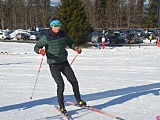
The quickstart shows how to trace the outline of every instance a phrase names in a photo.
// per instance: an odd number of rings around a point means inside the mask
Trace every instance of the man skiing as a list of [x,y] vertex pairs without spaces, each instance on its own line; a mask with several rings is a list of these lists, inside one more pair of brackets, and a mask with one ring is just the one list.
[[[82,52],[81,48],[76,45],[64,31],[60,30],[61,26],[61,21],[57,18],[53,17],[50,22],[50,29],[46,31],[45,35],[41,36],[39,40],[34,47],[34,50],[35,52],[44,56],[46,53],[47,61],[47,62],[49,65],[50,70],[51,74],[55,81],[57,85],[57,92],[58,102],[60,107],[60,111],[64,114],[67,115],[67,111],[64,104],[64,94],[63,96],[64,88],[64,81],[61,75],[61,73],[65,76],[72,86],[73,91],[75,96],[76,102],[77,100],[78,105],[82,106],[86,106],[86,102],[85,102],[82,100],[80,95],[78,82],[73,70],[72,69],[67,59],[68,53],[66,49],[66,46],[74,50],[79,54]],[[42,48],[45,47],[45,49]]]

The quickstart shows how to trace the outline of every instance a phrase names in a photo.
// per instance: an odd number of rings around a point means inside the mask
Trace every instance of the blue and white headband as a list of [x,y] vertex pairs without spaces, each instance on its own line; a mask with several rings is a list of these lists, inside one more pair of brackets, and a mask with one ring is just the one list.
[[61,27],[61,23],[60,20],[52,20],[54,21],[50,22],[50,26],[51,28],[54,27]]

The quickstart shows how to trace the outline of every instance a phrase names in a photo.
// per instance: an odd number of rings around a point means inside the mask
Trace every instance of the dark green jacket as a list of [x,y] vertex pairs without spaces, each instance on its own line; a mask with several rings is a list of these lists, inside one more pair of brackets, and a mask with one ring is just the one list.
[[60,30],[59,33],[56,34],[51,31],[51,29],[50,29],[44,34],[46,35],[41,36],[39,40],[34,47],[34,51],[39,54],[39,49],[45,47],[46,54],[47,58],[47,63],[50,64],[60,64],[66,61],[67,61],[68,52],[67,52],[66,48],[67,46],[72,49],[75,50],[76,45],[69,37],[65,32]]

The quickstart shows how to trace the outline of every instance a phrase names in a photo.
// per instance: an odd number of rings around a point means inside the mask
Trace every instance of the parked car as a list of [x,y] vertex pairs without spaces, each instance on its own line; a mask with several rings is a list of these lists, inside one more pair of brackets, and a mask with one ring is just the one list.
[[153,34],[155,33],[149,32],[145,34],[144,39],[149,39],[149,36],[152,35],[152,39],[156,39],[156,36]]
[[41,36],[45,34],[43,32],[39,32],[36,37],[36,41],[38,41]]
[[149,29],[148,32],[149,34],[150,32],[154,33],[155,36],[159,35],[158,34],[157,30],[155,29]]
[[25,33],[17,33],[16,35],[16,39],[19,40],[29,40],[30,34],[26,32],[27,33],[23,32]]
[[149,32],[145,34],[144,39],[145,44],[146,43],[150,43],[149,36],[153,36],[152,37],[151,43],[156,43],[157,41],[157,39],[155,35],[153,34],[155,33]]
[[30,32],[28,33],[30,33],[29,40],[37,40],[37,37],[39,33],[40,32],[32,31]]
[[6,34],[6,36],[5,40],[11,40],[10,34]]
[[2,40],[6,39],[5,33],[4,32],[0,32],[0,40]]
[[110,44],[114,44],[125,43],[125,39],[123,38],[121,37],[123,36],[110,35],[112,36],[108,36],[108,40]]
[[91,37],[91,42],[94,43],[95,43],[100,39],[98,34],[96,33],[97,34],[93,34]]
[[139,37],[137,33],[131,33],[127,35],[128,43],[133,44],[141,43],[142,41]]
[[145,34],[145,30],[143,29],[137,29],[135,32],[137,33],[139,37],[143,37]]
[[37,42],[39,40],[41,36],[45,35],[46,33],[49,29],[44,29],[40,31],[39,31],[36,38]]

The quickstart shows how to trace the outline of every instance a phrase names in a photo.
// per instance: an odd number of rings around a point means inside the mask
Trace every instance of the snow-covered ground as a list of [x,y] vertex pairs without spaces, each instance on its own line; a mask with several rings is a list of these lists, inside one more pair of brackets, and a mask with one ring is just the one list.
[[[132,47],[109,47],[100,50],[95,48],[83,49],[83,52],[76,59],[71,66],[74,70],[79,82],[82,99],[86,101],[90,105],[102,110],[113,115],[119,116],[125,120],[156,120],[156,117],[160,115],[160,47],[154,46],[136,46]],[[57,105],[56,88],[56,84],[52,78],[45,57],[43,62],[32,100],[30,100],[38,72],[40,61],[42,57],[33,51],[34,44],[22,43],[8,43],[0,42],[0,52],[4,53],[6,54],[0,54],[0,120],[63,120],[64,118],[58,114],[61,114],[52,106]],[[69,115],[75,120],[114,120],[113,118],[93,112],[89,110],[73,106],[66,106]],[[65,83],[65,100],[71,101],[75,101],[71,86],[68,81],[64,77]],[[69,62],[71,62],[76,54],[73,50],[68,49],[69,55]],[[8,55],[4,52],[10,53]]]

